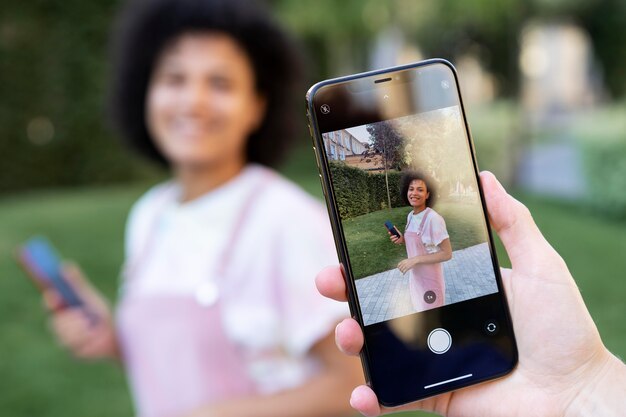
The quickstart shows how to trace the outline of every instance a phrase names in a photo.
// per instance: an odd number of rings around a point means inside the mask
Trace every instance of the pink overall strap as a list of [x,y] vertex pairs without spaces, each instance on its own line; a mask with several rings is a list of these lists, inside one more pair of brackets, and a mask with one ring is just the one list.
[[231,260],[235,245],[245,222],[247,216],[251,211],[255,202],[259,197],[264,189],[269,185],[274,177],[274,174],[270,172],[265,172],[260,180],[258,185],[253,188],[249,198],[245,199],[244,205],[237,216],[229,239],[227,243],[223,248],[221,256],[218,259],[218,265],[216,269],[216,277],[222,277],[226,274],[227,268]]
[[423,228],[426,220],[430,212],[430,208],[428,206],[425,210],[423,217],[420,224],[418,228],[418,234],[421,235],[423,234]]

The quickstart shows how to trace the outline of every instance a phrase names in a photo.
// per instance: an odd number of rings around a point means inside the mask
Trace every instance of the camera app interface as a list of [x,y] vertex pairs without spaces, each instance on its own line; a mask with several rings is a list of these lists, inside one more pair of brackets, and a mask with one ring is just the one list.
[[461,110],[458,104],[423,112],[328,132],[322,134],[336,201],[347,246],[350,266],[356,285],[361,311],[366,326],[498,292],[488,235]]

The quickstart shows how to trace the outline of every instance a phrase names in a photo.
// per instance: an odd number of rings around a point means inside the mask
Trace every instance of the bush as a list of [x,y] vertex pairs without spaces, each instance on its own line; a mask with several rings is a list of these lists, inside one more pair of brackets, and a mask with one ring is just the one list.
[[[341,162],[330,162],[330,171],[334,186],[334,192],[341,218],[346,219],[386,208],[388,207],[387,189],[385,181],[385,175],[380,173],[369,173],[360,169],[349,166]],[[391,200],[391,208],[405,206],[399,193],[401,173],[393,171],[387,175]]]
[[584,172],[587,183],[584,201],[582,203],[597,213],[617,219],[626,219],[626,122],[623,116],[626,109],[626,102],[622,101],[594,109],[578,116],[571,126],[571,133],[580,149],[583,160]]
[[9,36],[1,35],[2,61],[0,68],[0,84],[3,88],[0,103],[0,153],[2,157],[0,168],[0,197],[9,193],[38,188],[78,185],[116,183],[137,180],[152,181],[163,176],[162,171],[132,154],[105,128],[103,104],[106,96],[107,60],[106,44],[113,14],[118,2],[107,1],[51,0],[44,6],[30,2],[4,2],[3,23]]
[[588,185],[588,204],[595,210],[612,217],[622,219],[626,219],[626,140],[610,142],[589,142],[583,145],[583,150],[586,174]]

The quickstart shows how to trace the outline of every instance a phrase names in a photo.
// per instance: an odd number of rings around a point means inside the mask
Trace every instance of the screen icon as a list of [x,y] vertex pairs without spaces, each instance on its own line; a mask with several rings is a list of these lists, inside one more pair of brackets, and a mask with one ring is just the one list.
[[327,104],[323,104],[322,106],[321,104],[320,111],[324,114],[329,114],[330,112],[330,106]]
[[492,335],[496,334],[498,332],[499,328],[498,323],[494,320],[490,320],[485,323],[484,328],[487,334]]

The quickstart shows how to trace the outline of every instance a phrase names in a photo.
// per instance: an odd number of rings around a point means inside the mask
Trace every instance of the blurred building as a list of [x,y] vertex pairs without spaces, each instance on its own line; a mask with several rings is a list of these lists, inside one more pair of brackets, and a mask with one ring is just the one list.
[[547,118],[553,117],[557,114],[585,108],[593,104],[600,93],[600,89],[597,72],[594,67],[594,59],[591,41],[584,29],[569,23],[530,23],[521,33],[521,47],[519,62],[522,78],[522,101],[526,112],[538,123],[545,123]]
[[464,54],[456,60],[455,65],[457,69],[463,99],[466,104],[481,104],[488,103],[494,100],[497,92],[495,78],[490,72],[486,70],[478,55],[471,52]]
[[360,159],[362,153],[367,149],[367,145],[359,140],[351,133],[344,129],[344,130],[326,133],[323,136],[327,155],[332,160],[340,160],[345,161],[347,157],[358,154]]
[[373,152],[369,149],[369,145],[363,140],[358,139],[354,134],[346,129],[342,130],[323,134],[324,143],[326,148],[326,153],[331,161],[342,161],[347,165],[367,171],[376,172],[384,170],[383,164],[382,155]]
[[595,61],[591,40],[585,30],[571,23],[535,23],[527,24],[521,34],[521,46],[519,61],[525,134],[534,140],[523,150],[518,166],[517,181],[522,188],[537,194],[580,200],[586,193],[587,183],[584,172],[582,152],[568,127],[581,114],[591,108],[602,94],[602,83]]

